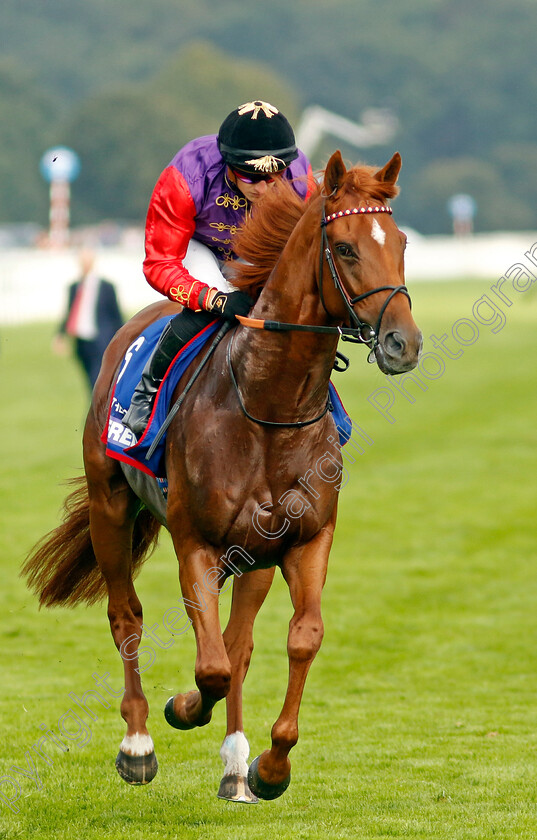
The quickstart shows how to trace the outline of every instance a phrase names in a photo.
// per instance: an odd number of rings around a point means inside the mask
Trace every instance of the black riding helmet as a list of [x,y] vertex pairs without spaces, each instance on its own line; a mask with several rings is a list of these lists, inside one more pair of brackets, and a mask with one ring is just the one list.
[[220,152],[225,162],[231,167],[245,172],[260,173],[278,172],[286,168],[298,155],[293,129],[287,119],[273,106],[266,102],[258,100],[242,105],[229,114],[221,125],[217,139]]

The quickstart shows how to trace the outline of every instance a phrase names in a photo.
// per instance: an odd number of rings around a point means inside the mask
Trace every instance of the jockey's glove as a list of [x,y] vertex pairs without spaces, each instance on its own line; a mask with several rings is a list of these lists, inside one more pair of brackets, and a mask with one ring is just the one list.
[[237,291],[226,293],[213,288],[210,288],[203,302],[203,308],[209,312],[219,316],[226,320],[234,321],[236,315],[247,316],[254,302],[248,295],[241,291]]

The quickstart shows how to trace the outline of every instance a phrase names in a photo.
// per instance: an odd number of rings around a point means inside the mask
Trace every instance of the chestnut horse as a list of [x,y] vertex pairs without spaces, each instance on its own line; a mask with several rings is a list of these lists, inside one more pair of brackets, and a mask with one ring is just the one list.
[[[290,782],[289,752],[298,740],[298,713],[306,677],[322,641],[321,597],[335,525],[339,482],[312,478],[312,469],[326,453],[328,440],[336,440],[334,461],[341,475],[342,461],[328,399],[329,381],[341,335],[365,343],[382,372],[394,375],[416,367],[422,337],[413,319],[404,279],[405,238],[392,219],[388,200],[394,196],[401,160],[398,152],[381,170],[360,166],[347,170],[338,151],[330,159],[316,194],[305,204],[286,183],[275,183],[257,206],[238,238],[237,253],[243,258],[235,285],[259,294],[250,317],[225,335],[190,389],[167,431],[166,466],[169,486],[166,521],[178,559],[181,593],[197,641],[194,690],[171,697],[164,713],[169,724],[183,730],[207,724],[218,699],[227,699],[227,733],[220,753],[226,765],[218,796],[242,802],[276,798]],[[128,727],[115,763],[121,777],[134,785],[149,782],[158,771],[153,742],[147,728],[148,704],[142,689],[137,656],[142,630],[142,607],[133,585],[133,576],[156,541],[160,524],[131,488],[120,463],[106,455],[101,436],[115,379],[127,348],[146,326],[177,308],[168,301],[147,307],[120,330],[106,351],[84,431],[85,476],[66,500],[65,521],[37,544],[22,570],[43,605],[91,603],[108,593],[108,613],[113,639],[122,656],[126,681],[120,711]],[[289,678],[282,710],[272,729],[272,745],[247,768],[249,749],[242,724],[242,685],[251,659],[253,622],[270,588],[277,565],[288,585],[294,610],[288,633]],[[229,575],[234,575],[231,609],[226,631],[220,630],[218,591]],[[177,388],[178,393],[190,377],[187,370]]]

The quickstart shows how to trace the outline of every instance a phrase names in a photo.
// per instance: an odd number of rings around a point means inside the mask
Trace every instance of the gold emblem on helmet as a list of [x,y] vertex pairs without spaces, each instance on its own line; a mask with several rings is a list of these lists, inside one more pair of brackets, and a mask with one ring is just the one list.
[[267,173],[273,172],[277,172],[279,168],[279,163],[284,169],[286,165],[284,161],[271,155],[266,155],[260,158],[246,161],[244,162],[248,165],[253,166],[255,170]]
[[252,112],[251,119],[257,119],[259,112],[263,111],[264,115],[269,119],[274,115],[279,113],[278,109],[266,102],[259,100],[246,103],[239,107],[238,112],[239,116]]

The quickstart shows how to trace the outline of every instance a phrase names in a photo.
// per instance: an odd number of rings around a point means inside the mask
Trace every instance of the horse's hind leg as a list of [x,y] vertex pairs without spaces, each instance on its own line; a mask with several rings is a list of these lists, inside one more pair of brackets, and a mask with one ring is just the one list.
[[226,698],[227,716],[227,726],[226,735],[220,753],[225,765],[224,775],[221,781],[218,793],[219,798],[240,802],[257,803],[258,799],[250,790],[247,782],[249,746],[243,730],[242,705],[242,687],[248,669],[253,648],[253,624],[273,581],[275,568],[273,568],[250,572],[234,579],[232,601],[229,621],[223,635],[226,649],[231,665],[231,683],[229,692]]
[[168,501],[168,523],[179,561],[179,574],[184,606],[192,624],[196,639],[197,651],[195,670],[197,689],[170,697],[165,708],[165,718],[170,725],[182,731],[205,725],[210,721],[214,705],[226,696],[229,691],[231,680],[231,668],[224,644],[219,618],[218,602],[219,594],[210,577],[218,562],[218,555],[211,546],[199,547],[199,540],[189,540],[181,535],[186,529],[179,528],[173,519]]
[[85,462],[90,504],[90,529],[93,546],[98,565],[106,581],[108,592],[108,613],[113,639],[123,659],[125,686],[120,708],[122,716],[127,724],[127,732],[120,746],[116,767],[121,777],[130,784],[145,784],[153,779],[158,768],[152,740],[146,727],[148,704],[142,690],[140,675],[138,671],[138,650],[142,629],[142,608],[132,582],[132,533],[138,507],[138,502],[119,470],[116,462],[106,458],[98,447],[92,447],[90,456],[86,453]]
[[303,691],[309,669],[321,644],[323,633],[323,624],[321,616],[321,595],[325,580],[328,558],[333,536],[334,520],[320,531],[310,543],[303,547],[292,549],[285,558],[281,569],[288,584],[294,608],[294,613],[289,626],[288,642],[289,674],[288,687],[282,711],[272,730],[272,747],[253,761],[249,769],[248,784],[253,793],[264,799],[275,799],[285,791],[290,781],[290,763],[288,755],[298,739],[298,714]]

